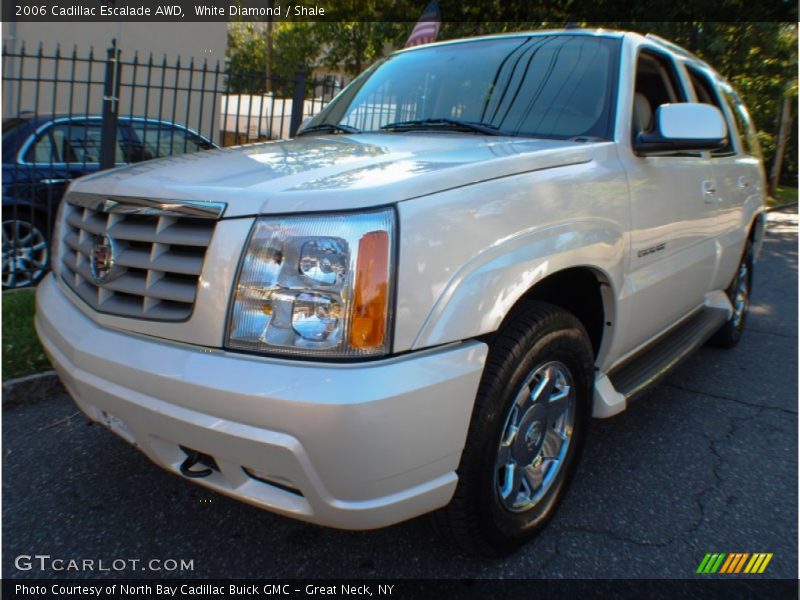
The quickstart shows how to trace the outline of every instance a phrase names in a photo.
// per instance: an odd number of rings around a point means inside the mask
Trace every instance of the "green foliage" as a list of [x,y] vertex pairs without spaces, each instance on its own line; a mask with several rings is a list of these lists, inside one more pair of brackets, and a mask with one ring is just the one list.
[[280,95],[291,95],[298,69],[304,69],[308,75],[317,62],[321,41],[313,22],[282,22],[273,24],[272,39],[273,48],[269,82],[267,80],[267,67],[268,47],[267,26],[263,23],[242,22],[231,24],[228,31],[227,70],[227,85],[231,93],[245,93],[256,94],[272,91]]
[[767,198],[767,205],[770,207],[795,204],[798,202],[798,188],[794,187],[778,186],[775,192],[774,196]]
[[228,74],[226,86],[232,93],[263,93],[266,89],[266,67],[267,47],[266,40],[258,24],[249,22],[231,24],[228,33],[228,49],[226,54],[228,58],[227,70]]
[[293,80],[299,68],[304,68],[309,72],[318,62],[322,43],[318,29],[318,24],[307,22],[283,22],[276,23],[273,32],[273,59],[272,72],[276,77],[288,80]]
[[322,63],[329,68],[340,68],[350,75],[355,76],[390,50],[402,45],[404,37],[408,35],[405,24],[381,22],[324,22],[316,24],[320,41],[327,50]]
[[2,377],[3,381],[47,370],[52,368],[43,351],[34,328],[33,319],[35,311],[35,302],[34,289],[4,292],[2,298]]

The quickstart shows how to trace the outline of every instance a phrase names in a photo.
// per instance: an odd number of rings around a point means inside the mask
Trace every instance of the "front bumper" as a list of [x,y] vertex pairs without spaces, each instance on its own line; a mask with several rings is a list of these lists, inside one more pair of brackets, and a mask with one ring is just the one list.
[[[52,274],[38,287],[36,327],[46,351],[69,393],[91,419],[104,423],[162,467],[177,474],[186,455],[180,445],[212,456],[219,467],[207,477],[193,481],[225,494],[278,513],[324,525],[349,529],[369,529],[389,525],[447,505],[457,484],[456,473],[488,347],[473,341],[373,362],[342,364],[313,363],[244,355],[218,349],[181,344],[100,327],[76,307]],[[250,477],[244,468],[259,475],[261,480]]]

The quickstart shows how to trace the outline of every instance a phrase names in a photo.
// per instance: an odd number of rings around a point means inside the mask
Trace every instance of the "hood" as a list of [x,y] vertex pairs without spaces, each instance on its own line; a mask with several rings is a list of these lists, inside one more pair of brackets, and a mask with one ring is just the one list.
[[576,142],[507,137],[492,137],[449,132],[445,133],[384,133],[308,137],[215,150],[144,162],[88,176],[77,180],[72,189],[91,193],[164,199],[223,202],[228,205],[223,217],[273,213],[342,210],[384,205],[470,184],[519,173],[591,161],[593,144]]

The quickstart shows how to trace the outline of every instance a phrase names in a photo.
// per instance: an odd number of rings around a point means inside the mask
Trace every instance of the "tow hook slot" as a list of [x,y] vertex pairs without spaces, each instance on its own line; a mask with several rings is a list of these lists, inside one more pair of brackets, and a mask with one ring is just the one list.
[[[219,468],[214,458],[211,456],[181,445],[178,447],[186,454],[186,458],[181,464],[179,468],[181,473],[185,476],[191,478],[204,478],[209,476],[215,471],[219,472]],[[206,468],[196,468],[198,464]]]

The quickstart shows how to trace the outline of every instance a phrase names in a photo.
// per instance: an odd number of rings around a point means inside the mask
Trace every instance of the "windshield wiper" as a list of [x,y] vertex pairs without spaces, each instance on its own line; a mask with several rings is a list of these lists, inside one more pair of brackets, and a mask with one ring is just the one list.
[[312,133],[361,133],[360,129],[346,125],[331,123],[321,123],[316,125],[308,127],[297,134],[297,137]]
[[489,124],[466,121],[458,119],[441,117],[443,118],[432,118],[394,122],[381,126],[381,130],[406,131],[418,129],[429,129],[450,128],[471,131],[488,135],[502,135],[498,128]]

